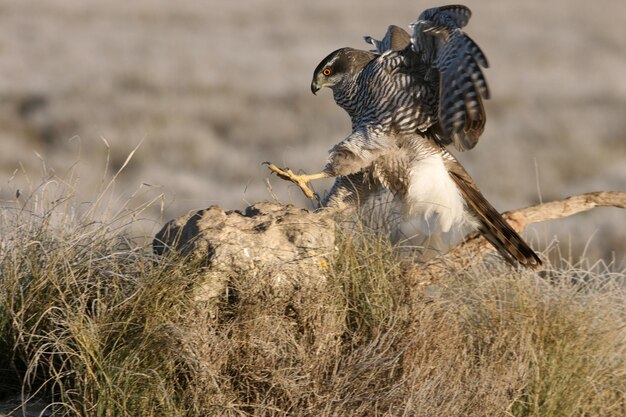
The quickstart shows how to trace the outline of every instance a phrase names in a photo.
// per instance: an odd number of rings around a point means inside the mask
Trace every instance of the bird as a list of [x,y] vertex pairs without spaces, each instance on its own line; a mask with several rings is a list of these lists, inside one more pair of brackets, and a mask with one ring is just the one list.
[[462,30],[470,22],[471,10],[463,4],[426,8],[410,26],[410,33],[395,25],[389,26],[383,39],[378,40],[366,35],[365,40],[373,49],[363,50],[346,47],[335,50],[323,59],[314,70],[311,88],[313,95],[323,88],[332,89],[334,101],[349,114],[353,132],[330,149],[326,166],[319,173],[297,175],[292,170],[267,163],[271,172],[298,185],[309,198],[315,197],[308,184],[317,179],[335,177],[335,183],[322,203],[324,207],[343,209],[360,205],[384,188],[400,199],[404,215],[417,221],[420,231],[425,235],[437,236],[455,230],[467,229],[480,231],[509,264],[536,268],[543,264],[540,258],[487,200],[468,173],[446,147],[452,144],[459,152],[474,148],[484,130],[486,117],[483,101],[491,96],[483,71],[489,64],[481,48]]

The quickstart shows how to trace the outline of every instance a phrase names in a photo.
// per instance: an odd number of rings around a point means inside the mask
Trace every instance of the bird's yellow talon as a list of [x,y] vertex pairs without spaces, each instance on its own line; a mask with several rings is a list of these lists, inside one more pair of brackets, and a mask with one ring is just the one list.
[[272,172],[276,174],[281,179],[290,181],[299,186],[300,188],[307,198],[314,199],[315,195],[313,191],[307,185],[310,180],[308,175],[298,175],[294,174],[292,170],[288,168],[281,169],[271,163],[267,162],[268,169]]

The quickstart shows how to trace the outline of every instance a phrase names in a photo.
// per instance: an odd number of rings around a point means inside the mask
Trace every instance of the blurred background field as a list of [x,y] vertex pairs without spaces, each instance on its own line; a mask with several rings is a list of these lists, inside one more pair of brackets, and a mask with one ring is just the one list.
[[[75,176],[77,194],[82,201],[93,201],[138,144],[142,143],[115,182],[113,211],[133,194],[135,205],[163,197],[144,213],[150,234],[165,221],[193,209],[215,204],[235,210],[257,201],[271,199],[263,160],[311,172],[323,167],[328,149],[350,132],[349,118],[333,103],[330,90],[313,97],[308,89],[313,69],[326,54],[341,46],[365,47],[361,35],[382,36],[388,24],[408,25],[423,9],[443,2],[406,0],[387,2],[370,0],[330,1],[170,1],[0,0],[0,201],[11,205],[19,189],[23,200],[43,178]],[[600,0],[590,4],[581,0],[525,1],[467,1],[474,14],[467,31],[486,52],[492,67],[486,72],[494,98],[487,103],[488,126],[474,152],[458,155],[490,201],[502,211],[587,191],[626,189],[626,1]],[[571,247],[576,257],[589,241],[587,257],[624,260],[626,256],[626,213],[615,209],[600,209],[533,229],[542,246],[557,237],[566,252]],[[309,206],[297,189],[270,177],[272,192],[283,202]],[[319,193],[331,184],[317,184]]]

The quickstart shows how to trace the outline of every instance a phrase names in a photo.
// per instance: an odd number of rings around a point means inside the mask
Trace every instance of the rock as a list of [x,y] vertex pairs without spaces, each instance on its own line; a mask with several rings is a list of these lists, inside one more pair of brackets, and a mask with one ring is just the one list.
[[243,293],[248,297],[269,296],[274,297],[281,308],[300,303],[304,298],[314,303],[316,290],[325,284],[329,261],[335,247],[335,223],[331,216],[323,212],[312,212],[289,205],[285,206],[274,203],[259,203],[248,207],[243,211],[226,211],[216,206],[190,213],[167,223],[157,234],[153,243],[154,251],[161,256],[173,250],[207,263],[203,282],[196,293],[196,300],[217,303],[227,294],[231,298]]
[[[335,223],[331,213],[325,211],[313,213],[303,209],[271,203],[260,203],[246,208],[243,212],[227,211],[215,206],[193,212],[167,223],[156,236],[153,244],[156,254],[165,255],[174,251],[195,259],[204,270],[193,289],[194,303],[185,314],[198,338],[194,348],[200,357],[206,357],[208,362],[223,361],[225,355],[233,355],[232,359],[242,373],[241,379],[247,379],[245,362],[261,369],[275,369],[285,367],[285,358],[305,358],[309,355],[331,355],[340,348],[345,330],[344,316],[336,313],[344,308],[342,294],[332,289],[332,258],[335,251]],[[230,353],[220,351],[217,359],[214,346],[206,340],[215,340],[212,336],[201,335],[223,330],[225,337],[232,341]]]

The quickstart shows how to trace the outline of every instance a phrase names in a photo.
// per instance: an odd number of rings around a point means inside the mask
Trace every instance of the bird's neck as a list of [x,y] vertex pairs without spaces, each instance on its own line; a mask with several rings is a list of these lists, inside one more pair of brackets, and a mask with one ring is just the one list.
[[357,77],[346,77],[339,83],[332,87],[334,99],[337,105],[338,105],[346,111],[352,120],[353,124],[358,118],[358,109],[357,105],[358,101],[357,94]]

